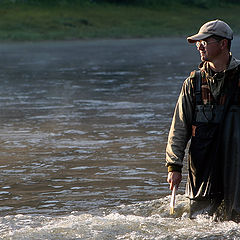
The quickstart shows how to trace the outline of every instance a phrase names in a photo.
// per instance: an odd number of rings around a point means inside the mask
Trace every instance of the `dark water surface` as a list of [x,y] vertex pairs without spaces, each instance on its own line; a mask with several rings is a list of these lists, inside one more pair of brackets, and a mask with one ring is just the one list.
[[[165,150],[168,131],[174,106],[183,81],[198,64],[199,58],[194,46],[189,46],[184,39],[164,39],[78,41],[70,42],[16,43],[0,45],[0,165],[1,177],[0,194],[1,226],[3,239],[171,239],[173,229],[170,224],[165,230],[168,217],[169,188],[166,183]],[[208,220],[201,220],[204,227],[196,230],[199,223],[189,223],[186,218],[181,225],[179,220],[173,219],[178,226],[179,237],[188,223],[191,230],[185,239],[205,235],[218,239],[224,226],[213,225],[217,230],[208,229],[210,233],[206,233],[209,226]],[[240,56],[238,38],[233,46],[235,55]],[[178,217],[184,215],[184,206],[181,210]],[[184,181],[179,192],[184,193]],[[235,230],[239,233],[240,226],[234,225]],[[179,194],[179,198],[185,204],[183,196]],[[226,227],[228,231],[232,231],[232,225]],[[113,226],[120,226],[120,230]]]

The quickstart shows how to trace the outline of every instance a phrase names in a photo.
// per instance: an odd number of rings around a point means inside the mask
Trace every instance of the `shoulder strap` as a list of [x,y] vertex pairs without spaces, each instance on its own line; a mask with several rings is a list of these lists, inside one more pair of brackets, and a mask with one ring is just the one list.
[[192,72],[191,71],[190,77],[193,81],[192,80],[194,89],[195,101],[196,105],[201,105],[202,103],[202,93],[201,89],[202,81],[201,74],[200,70],[196,71],[196,70]]
[[198,71],[195,72],[195,89],[196,103],[197,105],[202,104],[202,100],[201,87],[202,81],[201,77],[201,73],[199,69]]

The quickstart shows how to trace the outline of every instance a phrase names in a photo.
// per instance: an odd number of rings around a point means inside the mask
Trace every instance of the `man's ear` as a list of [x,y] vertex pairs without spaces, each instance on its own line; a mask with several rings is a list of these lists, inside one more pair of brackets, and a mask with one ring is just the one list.
[[224,39],[220,41],[221,50],[222,49],[228,48],[228,40],[226,39]]

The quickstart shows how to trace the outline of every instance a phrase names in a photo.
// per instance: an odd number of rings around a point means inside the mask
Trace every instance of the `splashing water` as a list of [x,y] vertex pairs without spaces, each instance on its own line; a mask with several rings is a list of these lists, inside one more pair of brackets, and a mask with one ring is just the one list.
[[75,239],[110,240],[114,239],[123,240],[141,240],[146,239],[150,240],[167,239],[238,239],[240,236],[240,224],[231,221],[225,222],[216,222],[209,218],[200,215],[194,220],[190,220],[187,216],[188,206],[186,198],[182,195],[177,195],[177,201],[176,210],[174,215],[169,215],[169,207],[170,195],[158,200],[148,201],[131,205],[123,205],[110,209],[103,208],[94,213],[84,213],[72,212],[70,215],[50,217],[37,215],[22,215],[8,216],[0,218],[1,239],[35,240],[46,239],[59,239],[64,240]]

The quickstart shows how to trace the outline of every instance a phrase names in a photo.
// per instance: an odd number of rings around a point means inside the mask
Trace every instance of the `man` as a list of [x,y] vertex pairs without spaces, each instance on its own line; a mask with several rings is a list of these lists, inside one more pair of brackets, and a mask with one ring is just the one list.
[[231,44],[233,37],[233,31],[226,23],[220,20],[215,20],[206,23],[202,26],[197,34],[187,38],[189,43],[195,43],[201,58],[200,70],[192,72],[188,78],[184,81],[176,106],[169,134],[166,152],[166,164],[168,168],[168,182],[172,191],[174,185],[178,186],[182,179],[181,171],[183,164],[184,153],[188,142],[191,138],[188,161],[188,177],[186,189],[186,194],[190,200],[190,217],[192,218],[199,214],[205,214],[212,215],[216,212],[220,205],[224,205],[225,213],[228,219],[236,220],[240,214],[240,61],[235,59],[230,52]]

